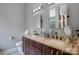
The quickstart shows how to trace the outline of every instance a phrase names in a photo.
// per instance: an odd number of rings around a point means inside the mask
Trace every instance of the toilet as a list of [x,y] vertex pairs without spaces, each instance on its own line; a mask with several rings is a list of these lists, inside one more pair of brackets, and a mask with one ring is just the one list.
[[24,55],[22,48],[22,41],[20,41],[16,43],[17,49],[18,47],[18,52],[23,55]]

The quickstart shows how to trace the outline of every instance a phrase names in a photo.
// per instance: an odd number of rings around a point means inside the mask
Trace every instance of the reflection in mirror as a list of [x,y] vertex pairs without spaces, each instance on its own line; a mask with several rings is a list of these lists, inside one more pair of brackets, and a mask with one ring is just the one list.
[[33,22],[33,28],[40,28],[40,15],[34,15]]
[[42,14],[38,14],[40,15],[34,15],[33,24],[33,28],[42,28],[43,27],[43,23]]
[[56,9],[54,8],[52,9],[50,9],[49,12],[49,28],[56,28],[56,20],[57,22],[56,17]]
[[65,4],[61,4],[63,5],[57,5],[54,7],[51,6],[50,10],[49,8],[49,28],[63,28],[68,25],[67,22],[68,22],[67,19],[67,5]]
[[55,8],[50,10],[50,14],[49,25],[50,28],[55,28]]
[[67,5],[63,5],[61,6],[60,7],[60,19],[58,20],[60,20],[59,24],[60,28],[65,28],[63,27],[67,26]]

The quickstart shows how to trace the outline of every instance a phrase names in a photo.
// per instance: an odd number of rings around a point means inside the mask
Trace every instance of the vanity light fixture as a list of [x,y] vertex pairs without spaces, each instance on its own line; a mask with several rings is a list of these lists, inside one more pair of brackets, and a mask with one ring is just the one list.
[[42,6],[41,6],[37,7],[37,8],[33,10],[33,14],[34,13],[42,9]]
[[48,5],[51,5],[55,3],[53,3],[48,3]]
[[52,4],[53,3],[48,3],[48,5]]

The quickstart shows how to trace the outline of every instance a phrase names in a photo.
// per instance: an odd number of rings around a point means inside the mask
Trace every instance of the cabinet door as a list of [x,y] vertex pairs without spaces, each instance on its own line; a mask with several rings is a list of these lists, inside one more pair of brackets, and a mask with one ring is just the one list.
[[51,55],[52,49],[51,47],[45,46],[46,51],[45,49],[46,53],[45,51],[46,55]]
[[56,55],[58,51],[58,50],[48,46],[44,45],[43,44],[42,54],[45,55]]
[[37,55],[41,55],[42,49],[42,44],[34,41],[33,47],[34,47],[35,54]]
[[41,50],[36,48],[34,48],[35,55],[41,55]]
[[34,47],[33,46],[33,42],[35,42],[29,39],[28,44],[28,55],[35,55]]
[[52,48],[45,45],[43,45],[42,51],[42,55],[51,55],[52,49]]
[[34,50],[34,47],[29,46],[28,49],[28,55],[35,55],[36,54]]
[[44,45],[42,45],[42,55],[46,55],[46,46]]
[[38,49],[42,50],[42,44],[34,41],[34,42],[33,46]]

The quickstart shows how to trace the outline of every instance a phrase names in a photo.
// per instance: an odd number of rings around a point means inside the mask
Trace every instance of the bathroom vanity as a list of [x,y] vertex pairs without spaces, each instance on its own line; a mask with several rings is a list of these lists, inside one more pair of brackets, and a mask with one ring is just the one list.
[[73,45],[63,41],[50,38],[48,38],[37,36],[24,36],[23,35],[22,40],[23,44],[22,42],[23,47],[23,51],[25,55],[66,55],[79,54],[78,49],[78,47],[72,47],[74,48],[70,47]]

